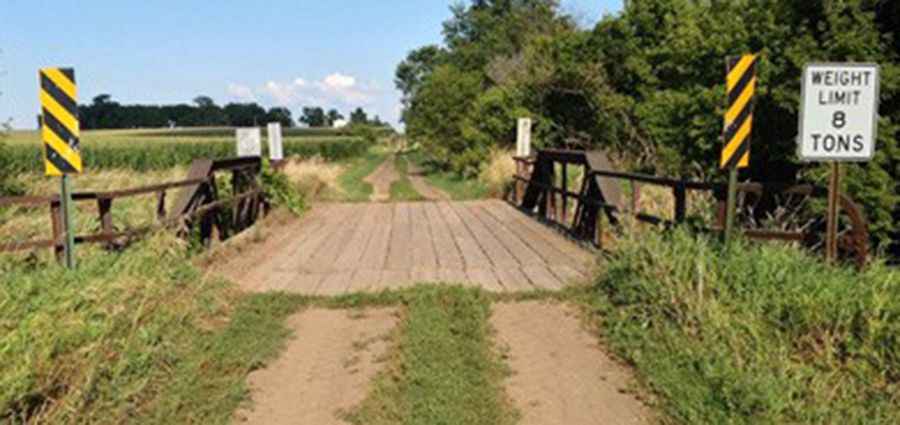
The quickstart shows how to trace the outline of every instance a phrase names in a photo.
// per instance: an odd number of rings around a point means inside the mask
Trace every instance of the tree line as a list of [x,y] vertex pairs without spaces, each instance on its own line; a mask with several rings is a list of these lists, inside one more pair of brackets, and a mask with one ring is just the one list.
[[461,174],[475,174],[493,149],[514,145],[517,117],[532,117],[537,146],[606,149],[628,168],[659,174],[713,180],[722,179],[718,167],[725,103],[725,56],[758,52],[760,60],[750,169],[743,172],[741,179],[825,182],[823,165],[800,163],[795,155],[802,68],[809,62],[877,62],[882,68],[880,117],[876,159],[868,163],[848,165],[846,191],[864,206],[875,240],[886,244],[892,237],[900,253],[900,32],[900,2],[889,0],[655,0],[625,1],[622,12],[604,17],[591,28],[580,27],[573,18],[562,13],[557,0],[474,0],[451,7],[451,16],[443,25],[444,43],[416,48],[397,66],[395,83],[403,93],[404,117],[408,136],[423,147],[437,164]]
[[[290,109],[283,107],[274,107],[266,109],[256,103],[229,103],[224,106],[218,106],[209,96],[197,96],[191,104],[159,105],[124,105],[114,101],[110,95],[102,94],[93,98],[91,104],[79,105],[80,122],[83,129],[112,129],[178,127],[206,127],[225,126],[240,127],[264,125],[271,122],[278,122],[287,128],[297,125]],[[344,120],[343,115],[333,108],[326,113],[322,107],[303,107],[298,121],[310,127],[331,127],[339,120]],[[362,108],[358,108],[351,113],[350,123],[382,126],[386,125],[377,116],[371,120]]]

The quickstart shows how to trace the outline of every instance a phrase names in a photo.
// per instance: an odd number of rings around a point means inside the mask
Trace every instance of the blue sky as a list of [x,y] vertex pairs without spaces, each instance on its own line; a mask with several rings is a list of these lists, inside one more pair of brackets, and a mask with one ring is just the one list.
[[[393,87],[393,71],[410,49],[441,41],[441,23],[449,17],[449,6],[454,1],[428,0],[242,1],[73,1],[3,0],[0,9],[0,122],[12,117],[15,128],[34,128],[37,111],[37,70],[44,66],[74,66],[82,104],[101,93],[108,93],[121,103],[169,103],[190,102],[196,95],[209,95],[219,104],[235,101],[256,101],[265,106],[288,106],[296,118],[302,105],[312,104],[337,108],[345,113],[358,105],[392,123],[398,120],[400,94]],[[622,0],[563,0],[563,10],[575,15],[585,25],[591,25],[605,13],[618,12]]]

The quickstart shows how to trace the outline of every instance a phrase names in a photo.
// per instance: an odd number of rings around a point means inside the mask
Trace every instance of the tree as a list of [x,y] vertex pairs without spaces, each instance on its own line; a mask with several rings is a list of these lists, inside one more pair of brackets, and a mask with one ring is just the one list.
[[344,119],[344,116],[335,109],[332,109],[328,111],[326,118],[326,122],[328,127],[333,127],[336,122]]
[[312,128],[321,127],[325,127],[328,123],[324,110],[320,107],[303,107],[301,116],[298,120],[301,122]]
[[291,112],[288,108],[282,107],[274,107],[269,109],[268,113],[266,115],[266,122],[279,122],[283,128],[288,128],[293,127],[294,123]]
[[252,126],[258,126],[266,121],[266,111],[262,107],[255,103],[231,103],[225,106],[224,111],[227,118],[228,125],[233,126],[247,127]]
[[365,111],[360,107],[359,107],[350,113],[350,124],[359,124],[364,125],[369,123],[368,117]]

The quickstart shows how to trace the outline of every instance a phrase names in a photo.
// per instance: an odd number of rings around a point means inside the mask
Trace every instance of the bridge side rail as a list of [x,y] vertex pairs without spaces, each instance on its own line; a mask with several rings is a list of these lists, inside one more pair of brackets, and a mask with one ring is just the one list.
[[[211,241],[213,227],[219,229],[219,238],[224,238],[234,231],[239,231],[251,225],[268,207],[263,190],[259,185],[257,177],[262,169],[261,158],[240,158],[214,161],[203,159],[195,160],[187,179],[183,180],[121,190],[97,192],[75,192],[72,200],[77,203],[95,203],[99,225],[98,233],[76,235],[75,244],[103,243],[109,248],[119,248],[159,228],[172,228],[182,236],[189,234],[196,224],[200,226],[202,240],[206,245]],[[49,208],[51,223],[51,238],[34,240],[0,243],[0,252],[11,252],[50,248],[59,256],[64,248],[63,239],[66,230],[61,215],[61,203],[58,195],[43,196],[0,197],[0,207],[17,207],[29,209]],[[113,220],[113,208],[115,200],[155,195],[156,223],[138,228],[118,229]],[[231,172],[231,196],[220,200],[216,173]],[[166,204],[168,193],[173,190],[180,190],[180,195],[171,211],[167,212]],[[226,222],[219,215],[231,206],[230,219]],[[205,169],[204,173],[197,173],[196,169]]]
[[[575,239],[582,240],[602,249],[602,216],[606,216],[611,224],[616,225],[622,216],[627,215],[639,221],[669,227],[686,222],[688,216],[688,192],[712,193],[716,200],[714,222],[699,230],[713,233],[723,231],[725,218],[724,192],[728,189],[725,184],[678,179],[635,173],[615,171],[603,153],[567,150],[539,150],[535,157],[516,157],[516,173],[506,200],[522,210],[563,230]],[[859,206],[847,194],[840,194],[842,214],[847,215],[842,243],[846,257],[863,266],[868,259],[868,226]],[[749,203],[748,198],[761,199],[766,194],[788,195],[819,199],[827,197],[827,189],[807,184],[769,183],[745,183],[737,186],[742,199]],[[741,230],[746,237],[759,240],[776,240],[798,242],[813,245],[817,229],[801,228],[775,229],[744,226]],[[640,207],[641,189],[644,185],[663,187],[669,191],[674,199],[671,219],[642,212]],[[570,189],[570,167],[580,167],[582,171],[582,185],[577,192]],[[624,181],[630,190],[630,200],[624,201],[620,193]]]

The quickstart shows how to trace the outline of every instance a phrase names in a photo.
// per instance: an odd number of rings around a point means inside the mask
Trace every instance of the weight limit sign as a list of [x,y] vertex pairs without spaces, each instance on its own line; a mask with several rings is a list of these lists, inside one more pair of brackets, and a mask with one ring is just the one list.
[[823,64],[808,64],[804,70],[798,146],[800,159],[807,161],[869,161],[874,156],[877,133],[879,86],[879,67],[875,64]]

